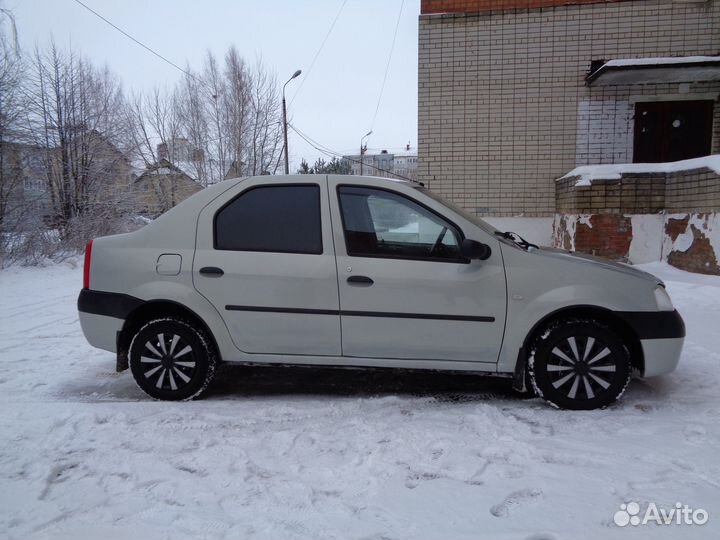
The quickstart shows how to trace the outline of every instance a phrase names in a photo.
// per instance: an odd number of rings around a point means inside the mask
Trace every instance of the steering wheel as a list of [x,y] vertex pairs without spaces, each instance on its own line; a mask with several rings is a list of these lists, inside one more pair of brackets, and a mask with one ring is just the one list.
[[448,230],[448,227],[444,226],[438,236],[431,250],[430,251],[429,255],[433,255],[439,248],[441,246],[445,236]]

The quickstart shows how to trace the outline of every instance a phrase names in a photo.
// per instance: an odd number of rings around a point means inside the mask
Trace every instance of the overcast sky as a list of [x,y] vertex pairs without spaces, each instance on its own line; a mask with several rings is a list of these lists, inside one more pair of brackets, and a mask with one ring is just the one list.
[[[402,0],[348,0],[312,71],[307,74],[313,58],[343,3],[339,0],[82,0],[88,5],[118,26],[180,66],[200,67],[205,52],[210,49],[219,56],[233,43],[250,63],[259,56],[277,76],[280,85],[297,69],[303,69],[303,75],[286,86],[288,103],[292,101],[288,114],[298,128],[325,146],[342,153],[358,152],[360,137],[373,128],[368,144],[371,149],[401,149],[409,142],[415,150],[417,142],[417,29],[420,0],[405,0],[390,69],[375,125],[371,126]],[[0,0],[3,6],[15,14],[22,48],[29,53],[35,44],[46,45],[52,36],[60,45],[71,45],[98,64],[107,64],[122,80],[126,89],[146,90],[158,85],[172,86],[182,74],[140,47],[71,0]],[[290,132],[291,169],[296,168],[302,156],[312,161],[321,154]]]

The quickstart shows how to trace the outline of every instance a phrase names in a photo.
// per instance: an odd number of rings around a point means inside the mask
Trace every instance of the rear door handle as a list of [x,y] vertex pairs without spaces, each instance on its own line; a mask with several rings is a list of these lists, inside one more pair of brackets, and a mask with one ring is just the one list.
[[216,267],[204,267],[199,270],[200,274],[208,276],[219,277],[223,276],[224,275],[224,271],[220,268]]
[[352,285],[363,286],[367,287],[373,285],[374,281],[370,278],[365,276],[350,276],[347,280],[348,283]]

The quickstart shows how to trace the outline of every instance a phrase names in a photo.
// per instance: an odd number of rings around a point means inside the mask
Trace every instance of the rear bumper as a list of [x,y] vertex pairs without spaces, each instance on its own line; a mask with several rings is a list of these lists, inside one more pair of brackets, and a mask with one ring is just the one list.
[[88,342],[94,347],[115,353],[117,352],[117,335],[122,329],[125,320],[112,317],[79,311],[79,320],[84,335]]
[[122,329],[125,320],[132,311],[144,302],[141,300],[128,295],[117,293],[82,289],[79,295],[77,303],[81,328],[88,342],[95,347],[112,352],[117,352],[117,335]]
[[124,320],[135,309],[141,305],[143,301],[137,298],[124,294],[112,292],[98,291],[87,289],[81,289],[77,302],[78,312],[106,316]]

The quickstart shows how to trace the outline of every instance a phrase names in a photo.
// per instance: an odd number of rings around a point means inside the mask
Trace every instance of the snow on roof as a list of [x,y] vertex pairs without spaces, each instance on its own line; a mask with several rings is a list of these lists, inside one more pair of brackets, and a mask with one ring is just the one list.
[[623,174],[656,173],[668,173],[706,168],[720,174],[720,154],[672,162],[594,165],[590,165],[577,167],[557,180],[578,177],[578,181],[574,183],[576,187],[592,185],[592,181],[611,180],[620,180]]
[[687,56],[683,57],[665,57],[643,58],[617,59],[606,62],[602,67],[617,67],[640,66],[649,66],[673,64],[686,64],[712,62],[720,61],[720,56]]
[[177,161],[172,163],[182,172],[188,176],[195,181],[197,174],[197,163],[189,161]]

